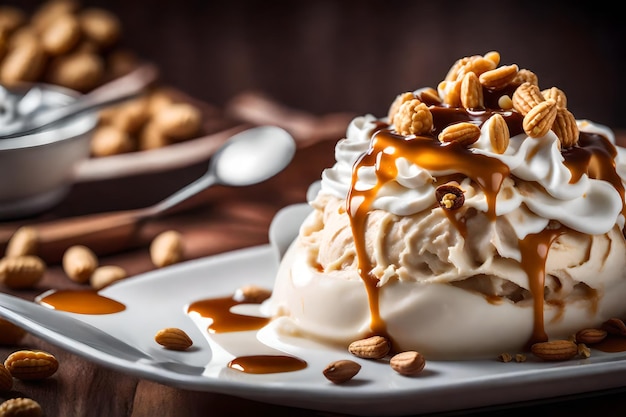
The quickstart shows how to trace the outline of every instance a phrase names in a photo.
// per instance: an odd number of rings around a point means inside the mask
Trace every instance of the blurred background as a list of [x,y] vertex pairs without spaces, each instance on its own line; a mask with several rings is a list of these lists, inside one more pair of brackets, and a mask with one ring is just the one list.
[[[625,128],[626,25],[616,2],[595,1],[591,2],[501,1],[496,2],[377,0],[353,1],[272,1],[240,0],[218,1],[190,0],[82,0],[81,5],[105,8],[118,16],[123,28],[121,44],[143,59],[157,63],[166,82],[196,98],[222,107],[234,96],[245,91],[261,92],[285,105],[320,115],[331,112],[371,113],[383,117],[396,94],[425,86],[436,87],[456,59],[493,50],[500,51],[503,65],[515,63],[537,73],[541,89],[556,86],[567,92],[569,108],[578,119],[586,118],[617,128]],[[3,4],[16,6],[27,11],[34,11],[42,2],[31,0],[3,0]]]

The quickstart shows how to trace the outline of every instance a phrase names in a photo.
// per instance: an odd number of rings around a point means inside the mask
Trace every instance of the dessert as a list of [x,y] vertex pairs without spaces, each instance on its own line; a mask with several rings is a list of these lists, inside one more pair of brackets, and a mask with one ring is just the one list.
[[429,359],[469,359],[530,350],[530,345],[555,339],[566,339],[583,328],[597,327],[610,318],[626,314],[626,247],[624,235],[624,149],[617,146],[611,129],[587,120],[576,120],[567,107],[567,97],[560,88],[540,85],[537,75],[526,69],[501,63],[499,52],[460,58],[436,88],[424,88],[398,95],[385,118],[368,115],[355,118],[348,127],[346,137],[336,144],[336,164],[322,173],[320,190],[311,204],[313,209],[281,263],[272,295],[265,306],[273,317],[272,325],[279,333],[300,336],[344,347],[356,340],[376,335],[389,338],[393,351],[416,350]]

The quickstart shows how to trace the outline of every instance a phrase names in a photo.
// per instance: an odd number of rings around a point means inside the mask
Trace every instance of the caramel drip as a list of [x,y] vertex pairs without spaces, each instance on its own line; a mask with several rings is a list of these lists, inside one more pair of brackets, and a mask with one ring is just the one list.
[[540,232],[535,234],[529,234],[523,239],[519,241],[519,245],[521,254],[521,265],[527,275],[529,284],[529,289],[533,298],[533,331],[527,346],[529,347],[534,343],[547,341],[548,337],[545,331],[544,318],[544,291],[546,274],[545,269],[546,262],[550,247],[557,237],[566,232],[562,226],[558,228],[547,228]]
[[228,367],[245,373],[254,374],[261,374],[278,373],[298,371],[307,367],[307,363],[303,360],[298,358],[284,355],[253,355],[251,356],[247,356],[237,357],[228,363]]
[[[352,185],[347,200],[347,208],[350,218],[358,262],[358,272],[365,286],[368,296],[370,311],[370,326],[373,334],[386,334],[386,326],[383,319],[380,315],[377,279],[371,272],[373,267],[366,250],[365,237],[368,213],[371,209],[371,205],[381,187],[397,177],[396,159],[401,157],[432,171],[444,171],[454,167],[455,171],[473,180],[483,191],[487,197],[488,207],[487,215],[494,220],[496,196],[504,180],[510,173],[509,168],[503,163],[495,159],[473,153],[463,146],[456,143],[443,144],[433,138],[425,137],[407,138],[384,129],[376,132],[372,138],[370,149],[356,162],[352,177]],[[378,181],[372,188],[364,190],[357,189],[358,171],[362,167],[374,167]],[[456,221],[462,233],[465,229],[463,221]],[[457,112],[446,112],[457,117]]]
[[198,313],[201,317],[212,319],[212,323],[208,327],[209,333],[220,333],[241,331],[256,330],[260,329],[269,322],[269,318],[244,315],[238,314],[231,312],[231,308],[237,305],[244,304],[250,304],[250,302],[238,301],[231,297],[214,298],[197,301],[191,304],[187,309],[187,313]]
[[[489,109],[496,106],[499,96],[513,92],[502,90],[498,91],[484,90],[487,109],[464,109],[433,105],[428,106],[433,117],[433,130],[429,136],[402,136],[390,131],[385,123],[378,123],[371,140],[370,148],[355,164],[352,174],[352,185],[346,202],[357,255],[358,271],[367,291],[371,317],[370,327],[374,334],[386,335],[386,325],[380,314],[378,287],[378,280],[372,273],[373,266],[367,252],[365,239],[368,213],[372,210],[372,203],[383,186],[397,178],[396,160],[402,157],[427,170],[445,172],[452,169],[456,175],[469,178],[484,192],[487,203],[487,216],[494,222],[496,217],[496,197],[505,178],[511,174],[509,168],[498,160],[474,153],[456,143],[442,144],[435,138],[443,129],[453,123],[470,122],[480,126],[494,114],[499,114],[505,119],[511,136],[523,133],[521,114],[511,111]],[[601,135],[581,132],[578,146],[563,150],[564,162],[572,174],[572,184],[586,174],[591,178],[604,180],[612,184],[624,200],[625,191],[621,179],[616,171],[614,159],[617,151],[607,138]],[[544,305],[545,265],[550,246],[557,237],[566,231],[562,227],[530,235],[519,242],[522,255],[522,266],[527,274],[533,299],[534,325],[530,342],[547,340],[544,324],[543,309]],[[367,190],[357,189],[358,170],[363,167],[373,167],[376,175],[376,184]],[[464,237],[467,233],[465,218],[452,211],[445,212],[449,220]],[[621,212],[626,216],[626,205]]]
[[[580,132],[578,146],[563,150],[564,163],[568,168],[572,174],[571,183],[575,183],[585,174],[594,179],[604,180],[610,183],[619,193],[623,202],[625,197],[625,191],[624,186],[620,177],[616,170],[615,161],[617,154],[617,150],[606,137],[596,134],[584,132]],[[626,206],[623,206],[622,212],[626,217]]]
[[126,309],[125,305],[119,302],[104,296],[100,295],[94,290],[57,290],[40,299],[39,303],[56,310],[89,315],[100,315],[117,313]]

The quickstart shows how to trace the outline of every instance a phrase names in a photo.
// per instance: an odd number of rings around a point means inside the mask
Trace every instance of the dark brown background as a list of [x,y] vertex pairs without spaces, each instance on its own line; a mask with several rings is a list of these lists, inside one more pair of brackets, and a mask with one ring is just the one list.
[[[581,2],[519,1],[418,1],[396,0],[333,1],[329,0],[309,1],[234,0],[224,1],[187,0],[84,0],[81,4],[104,7],[116,13],[122,20],[125,44],[141,56],[158,64],[166,81],[204,101],[222,105],[240,91],[259,90],[286,104],[319,114],[336,111],[367,112],[382,116],[397,93],[425,86],[436,87],[456,58],[498,50],[505,64],[515,63],[538,73],[542,89],[556,85],[568,94],[568,106],[578,119],[587,118],[617,128],[626,127],[625,109],[626,29],[618,3],[602,0]],[[2,0],[29,10],[41,3],[33,0]]]
[[[84,0],[83,5],[104,7],[116,13],[123,22],[125,46],[160,67],[164,81],[200,100],[222,106],[240,92],[258,90],[286,105],[320,115],[335,112],[384,114],[396,93],[424,86],[436,86],[457,58],[498,49],[505,63],[517,63],[538,73],[542,87],[557,86],[567,92],[570,108],[577,118],[589,118],[616,128],[626,128],[624,116],[626,26],[618,9],[599,1],[554,6],[546,1],[443,2],[393,1],[214,1]],[[46,416],[171,417],[258,415],[328,417],[334,414],[293,409],[203,392],[183,390],[101,367],[29,334],[23,341],[24,347],[49,351],[59,357],[60,367],[55,377],[41,383],[17,382],[12,392],[0,394],[0,402],[13,396],[27,396],[41,403]],[[267,229],[274,213],[286,204],[303,201],[308,184],[318,178],[322,169],[333,163],[333,140],[325,140],[308,147],[301,147],[289,169],[266,183],[242,189],[214,188],[200,195],[183,212],[149,223],[137,248],[101,257],[101,263],[123,266],[131,276],[152,270],[146,246],[157,233],[173,228],[184,234],[188,259],[267,242]],[[64,217],[101,210],[143,207],[155,202],[204,173],[206,162],[158,174],[80,183],[50,215]],[[583,397],[553,399],[545,404],[534,403],[454,414],[480,417],[544,415],[563,417],[596,415],[624,416],[624,389]],[[76,288],[59,265],[50,265],[43,280],[34,290],[17,294],[29,298],[50,288]],[[30,11],[41,2],[30,0],[0,0]],[[0,347],[0,358],[6,358],[16,347]]]

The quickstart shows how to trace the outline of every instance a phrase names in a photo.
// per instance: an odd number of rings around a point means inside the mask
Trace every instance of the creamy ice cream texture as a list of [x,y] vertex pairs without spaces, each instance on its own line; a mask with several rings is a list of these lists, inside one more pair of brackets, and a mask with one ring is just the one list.
[[281,263],[272,297],[266,306],[274,317],[273,326],[282,333],[306,337],[341,346],[373,334],[388,336],[395,350],[417,350],[430,359],[467,359],[526,349],[531,343],[570,336],[582,328],[598,326],[608,319],[626,314],[626,248],[624,236],[624,149],[617,147],[611,129],[585,120],[576,120],[568,110],[565,93],[557,88],[540,89],[537,76],[527,69],[501,64],[498,52],[458,59],[437,88],[425,88],[397,95],[386,117],[363,116],[355,118],[348,127],[346,137],[336,144],[336,164],[322,173],[320,192],[311,204],[313,209]]

